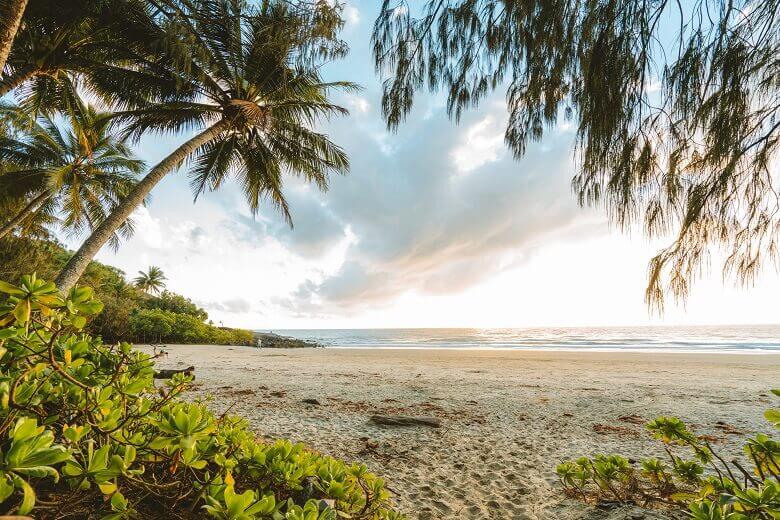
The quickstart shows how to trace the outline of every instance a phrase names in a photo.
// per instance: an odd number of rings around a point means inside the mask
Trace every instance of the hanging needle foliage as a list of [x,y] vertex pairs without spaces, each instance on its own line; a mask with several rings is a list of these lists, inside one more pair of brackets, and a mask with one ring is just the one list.
[[455,120],[495,90],[505,90],[508,113],[505,141],[517,158],[523,157],[529,142],[539,140],[549,128],[566,120],[575,122],[578,170],[572,184],[581,204],[603,206],[612,222],[624,229],[640,223],[648,237],[670,237],[670,243],[650,261],[646,296],[648,303],[660,311],[667,293],[684,300],[692,282],[707,267],[715,250],[725,275],[749,285],[767,260],[777,262],[778,214],[777,154],[780,143],[780,0],[744,0],[677,2],[666,0],[526,0],[515,2],[492,0],[432,0],[421,6],[403,1],[385,0],[374,28],[373,47],[377,70],[385,78],[382,108],[389,128],[396,129],[410,112],[417,90],[447,91],[447,111]]

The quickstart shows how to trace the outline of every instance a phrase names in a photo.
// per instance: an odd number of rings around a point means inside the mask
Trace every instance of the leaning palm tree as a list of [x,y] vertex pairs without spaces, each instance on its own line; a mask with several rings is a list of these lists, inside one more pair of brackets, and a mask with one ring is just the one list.
[[134,280],[135,287],[148,294],[158,294],[165,288],[167,279],[162,270],[156,266],[150,266],[146,272],[140,271],[138,275]]
[[0,75],[4,68],[14,40],[22,20],[23,15],[27,6],[28,0],[0,0],[0,10],[3,14],[2,20],[0,20]]
[[239,182],[252,212],[257,212],[263,200],[270,200],[291,223],[288,205],[282,191],[284,173],[296,175],[326,190],[330,173],[345,173],[348,169],[348,160],[343,150],[313,128],[320,118],[348,112],[327,100],[331,89],[354,89],[354,85],[346,82],[326,83],[321,79],[317,60],[299,59],[321,39],[325,50],[328,43],[307,18],[289,9],[286,2],[264,2],[260,9],[232,0],[188,0],[181,16],[171,15],[166,29],[191,49],[189,62],[170,71],[184,86],[183,91],[193,93],[176,100],[155,103],[117,115],[126,124],[128,134],[137,138],[147,132],[169,132],[194,131],[194,135],[156,165],[83,244],[60,273],[57,283],[63,291],[74,285],[92,258],[162,179],[188,159],[192,188],[196,198],[205,191],[217,189],[232,175]]
[[[108,114],[99,112],[92,107],[79,102],[75,110],[66,116],[64,124],[59,124],[49,117],[29,118],[13,107],[0,107],[0,115],[8,115],[16,127],[15,131],[0,137],[0,161],[5,167],[0,176],[0,199],[25,201],[12,217],[0,225],[0,238],[19,228],[57,219],[64,230],[75,235],[96,228],[132,189],[136,183],[136,177],[143,169],[144,163],[136,158],[123,139],[110,130]],[[132,231],[131,223],[127,222],[117,230],[126,236]],[[110,238],[115,246],[118,239],[115,232]]]

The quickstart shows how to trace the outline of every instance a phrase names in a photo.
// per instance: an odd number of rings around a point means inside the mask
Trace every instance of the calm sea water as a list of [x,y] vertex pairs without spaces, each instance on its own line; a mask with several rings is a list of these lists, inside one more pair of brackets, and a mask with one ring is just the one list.
[[316,341],[328,347],[353,348],[437,348],[460,349],[486,348],[509,349],[673,351],[678,352],[724,352],[735,351],[761,353],[773,352],[780,353],[780,325],[752,325],[754,326],[634,327],[471,329],[462,328],[402,329],[314,329],[274,330],[273,332],[298,338]]

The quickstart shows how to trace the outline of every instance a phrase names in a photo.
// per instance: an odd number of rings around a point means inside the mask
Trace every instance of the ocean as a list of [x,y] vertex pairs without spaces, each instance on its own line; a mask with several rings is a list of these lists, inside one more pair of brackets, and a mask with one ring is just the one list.
[[431,348],[454,349],[508,349],[594,351],[694,352],[727,352],[780,353],[780,325],[741,325],[737,326],[613,327],[543,328],[426,328],[404,329],[305,329],[273,330],[274,333],[315,341],[327,347],[340,348]]

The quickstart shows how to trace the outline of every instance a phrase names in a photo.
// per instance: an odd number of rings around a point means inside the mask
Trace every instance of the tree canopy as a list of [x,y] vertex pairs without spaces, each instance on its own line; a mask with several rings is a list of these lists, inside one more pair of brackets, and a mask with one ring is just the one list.
[[780,1],[707,0],[685,3],[662,0],[526,0],[519,2],[492,0],[431,0],[421,7],[403,1],[385,0],[374,28],[373,47],[377,69],[385,79],[382,106],[389,128],[396,129],[409,113],[418,90],[447,91],[447,111],[457,121],[464,110],[475,106],[494,90],[505,90],[508,113],[505,141],[517,158],[522,157],[529,142],[541,139],[547,129],[563,121],[573,121],[577,129],[576,146],[578,168],[572,184],[581,204],[604,206],[610,219],[624,229],[640,223],[648,237],[674,237],[650,262],[647,301],[661,309],[666,294],[685,299],[691,283],[708,265],[714,249],[722,253],[724,274],[749,284],[767,259],[778,260],[776,244],[779,230],[777,156],[780,134]]

